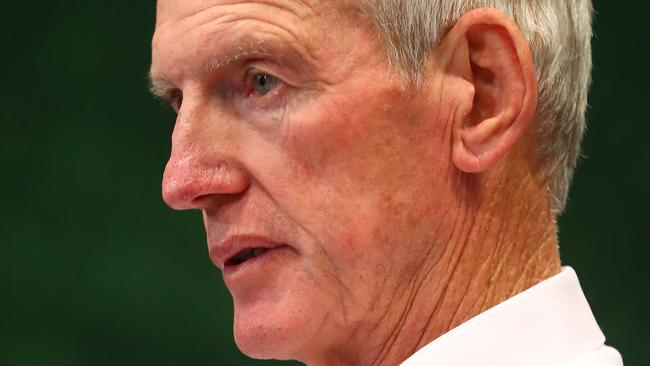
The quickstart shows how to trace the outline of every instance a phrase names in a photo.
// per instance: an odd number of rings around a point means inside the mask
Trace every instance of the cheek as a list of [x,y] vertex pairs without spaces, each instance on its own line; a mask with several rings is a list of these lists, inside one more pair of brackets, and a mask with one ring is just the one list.
[[[355,100],[333,101],[303,117],[304,121],[295,121],[293,133],[284,143],[290,162],[294,197],[302,197],[300,207],[296,206],[294,212],[317,239],[328,246],[324,249],[333,258],[346,264],[350,268],[364,268],[390,259],[390,243],[399,239],[392,236],[409,234],[397,227],[402,224],[401,218],[412,208],[401,202],[408,202],[415,193],[408,190],[410,186],[418,186],[416,180],[423,179],[420,159],[422,155],[416,150],[421,143],[416,122],[412,122],[405,107],[397,108],[396,100],[402,100],[392,95]],[[375,261],[372,256],[380,257]]]
[[354,268],[368,270],[394,259],[390,253],[400,251],[393,243],[413,241],[416,233],[414,221],[426,214],[430,207],[431,192],[443,176],[434,172],[444,170],[444,159],[440,159],[437,166],[431,165],[431,141],[439,140],[423,122],[413,117],[418,114],[417,103],[411,103],[396,86],[379,92],[362,88],[357,85],[334,96],[324,96],[308,103],[297,111],[291,111],[281,127],[272,135],[264,134],[256,141],[250,141],[248,145],[254,147],[250,161],[257,178],[280,208],[305,231],[312,244],[303,249],[313,258],[328,258],[331,271],[339,273]]

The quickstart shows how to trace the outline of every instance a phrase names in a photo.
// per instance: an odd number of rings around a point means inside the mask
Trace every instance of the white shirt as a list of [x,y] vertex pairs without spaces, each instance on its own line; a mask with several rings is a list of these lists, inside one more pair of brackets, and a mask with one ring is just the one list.
[[569,267],[564,267],[561,273],[546,280],[471,319],[438,338],[418,351],[400,365],[403,366],[623,366],[622,358],[616,350],[604,345],[605,338],[594,317],[583,293],[575,271]]

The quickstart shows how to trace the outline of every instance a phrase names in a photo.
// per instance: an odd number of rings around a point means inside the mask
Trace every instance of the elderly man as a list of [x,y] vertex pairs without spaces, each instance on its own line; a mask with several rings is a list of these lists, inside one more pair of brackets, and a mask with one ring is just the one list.
[[220,269],[234,302],[234,329],[237,346],[248,356],[263,359],[295,359],[310,365],[622,365],[618,352],[606,346],[572,269],[560,265],[555,218],[563,209],[584,128],[590,70],[590,0],[561,1],[551,0],[158,0],[151,70],[152,91],[166,99],[177,112],[171,155],[163,179],[163,199],[174,208],[202,210],[211,261]]

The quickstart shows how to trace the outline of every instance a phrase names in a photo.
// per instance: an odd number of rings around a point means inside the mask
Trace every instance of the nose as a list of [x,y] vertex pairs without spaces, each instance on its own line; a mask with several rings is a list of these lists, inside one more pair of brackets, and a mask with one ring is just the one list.
[[227,127],[227,123],[215,121],[214,113],[189,106],[184,105],[179,114],[172,135],[172,150],[163,175],[162,192],[163,198],[167,205],[174,209],[180,210],[191,209],[203,209],[213,203],[215,199],[223,195],[234,195],[244,192],[249,186],[249,175],[237,157],[241,156],[232,128]]

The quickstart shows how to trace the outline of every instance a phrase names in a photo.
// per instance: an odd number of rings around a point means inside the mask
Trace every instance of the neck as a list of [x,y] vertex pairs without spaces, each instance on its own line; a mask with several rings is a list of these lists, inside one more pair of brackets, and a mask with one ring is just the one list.
[[[448,331],[486,310],[560,272],[560,261],[556,233],[556,224],[547,199],[531,200],[531,197],[546,197],[544,191],[530,175],[494,179],[498,173],[480,182],[470,182],[468,185],[485,187],[478,197],[469,195],[468,202],[477,202],[458,210],[451,241],[442,244],[445,248],[418,272],[418,277],[404,290],[403,299],[382,321],[387,335],[374,352],[368,352],[373,358],[357,364],[380,365],[397,365],[416,351]],[[518,182],[515,192],[506,182]]]

